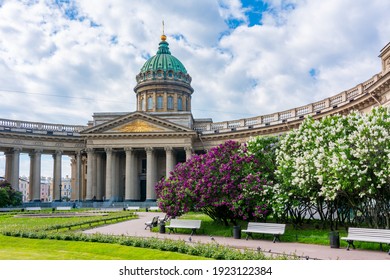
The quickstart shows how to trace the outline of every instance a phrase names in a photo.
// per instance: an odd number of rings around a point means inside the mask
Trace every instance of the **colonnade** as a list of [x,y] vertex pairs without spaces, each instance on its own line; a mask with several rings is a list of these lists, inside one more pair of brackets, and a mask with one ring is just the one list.
[[[30,158],[29,187],[29,201],[41,201],[41,158],[44,151],[41,149],[35,149],[33,150],[27,151]],[[17,147],[8,150],[4,152],[5,158],[5,178],[14,188],[18,189],[19,185],[20,167],[20,156],[23,150]],[[60,187],[62,175],[62,159],[63,151],[57,150],[52,154],[53,158],[53,195],[52,193],[53,200],[60,201]]]
[[[126,147],[118,149],[109,147],[103,148],[89,148],[79,151],[67,152],[67,156],[71,154],[72,199],[83,201],[140,201],[147,200],[152,201],[156,200],[155,185],[163,176],[168,176],[178,162],[188,160],[192,155],[192,147],[177,147],[167,146],[165,147],[146,147],[142,148]],[[42,149],[36,149],[28,151],[15,147],[4,152],[6,161],[5,168],[5,179],[10,182],[13,187],[18,188],[20,172],[20,156],[22,152],[28,153],[30,160],[29,191],[28,201],[40,201],[41,181],[41,156],[49,152]],[[63,150],[51,151],[53,159],[53,190],[52,197],[54,201],[60,201],[60,188],[62,176],[62,162]]]
[[[120,149],[107,147],[103,149],[95,148],[86,148],[87,157],[86,172],[86,186],[84,200],[88,201],[92,200],[129,201],[156,200],[155,186],[159,179],[164,176],[168,176],[178,161],[177,154],[184,150],[185,152],[185,161],[192,156],[192,147],[182,147],[180,148],[167,146],[169,147],[147,147],[143,148],[125,147]],[[143,183],[147,185],[142,186]]]

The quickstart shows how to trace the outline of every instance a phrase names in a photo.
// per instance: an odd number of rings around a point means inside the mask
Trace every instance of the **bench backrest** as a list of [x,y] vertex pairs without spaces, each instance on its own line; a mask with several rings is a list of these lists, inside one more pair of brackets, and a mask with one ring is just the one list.
[[170,226],[174,227],[178,227],[195,228],[200,228],[201,224],[201,220],[191,220],[175,219],[171,219],[170,224]]
[[356,228],[350,227],[348,230],[348,237],[353,238],[362,238],[367,237],[383,239],[388,239],[390,242],[390,230],[388,229],[382,229],[362,228]]
[[40,207],[26,207],[25,210],[30,211],[38,211],[43,209]]
[[285,224],[269,223],[264,223],[250,222],[249,221],[247,230],[249,231],[253,230],[254,231],[260,231],[264,233],[268,233],[267,232],[275,234],[284,234],[286,225]]
[[59,206],[55,208],[57,209],[55,210],[71,210],[71,206]]
[[140,207],[138,206],[131,206],[127,207],[127,210],[140,210]]

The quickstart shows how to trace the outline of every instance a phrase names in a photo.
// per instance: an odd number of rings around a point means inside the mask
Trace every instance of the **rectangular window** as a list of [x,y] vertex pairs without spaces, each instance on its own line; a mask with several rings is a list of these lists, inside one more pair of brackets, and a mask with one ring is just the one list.
[[177,103],[178,107],[178,111],[182,111],[183,110],[182,105],[182,99],[180,96],[177,101],[178,105]]
[[167,108],[169,110],[173,110],[173,97],[172,96],[168,96],[167,103],[168,101]]
[[163,109],[163,97],[162,96],[158,96],[157,99],[157,109]]
[[148,106],[148,110],[152,110],[153,108],[153,101],[152,97],[148,97],[148,101],[147,106]]

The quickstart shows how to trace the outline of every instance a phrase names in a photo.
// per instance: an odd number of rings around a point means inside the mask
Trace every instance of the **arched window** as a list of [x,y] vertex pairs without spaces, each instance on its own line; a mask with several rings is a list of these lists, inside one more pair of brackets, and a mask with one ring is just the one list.
[[141,111],[145,111],[145,98],[141,98]]
[[178,111],[182,111],[183,109],[182,99],[180,96],[177,101],[178,109]]
[[150,95],[148,98],[148,104],[147,102],[148,110],[152,110],[153,108],[153,99]]
[[168,110],[172,110],[174,109],[173,102],[173,98],[172,96],[168,96],[167,103],[167,108]]
[[163,109],[163,97],[162,96],[158,96],[157,99],[157,109]]

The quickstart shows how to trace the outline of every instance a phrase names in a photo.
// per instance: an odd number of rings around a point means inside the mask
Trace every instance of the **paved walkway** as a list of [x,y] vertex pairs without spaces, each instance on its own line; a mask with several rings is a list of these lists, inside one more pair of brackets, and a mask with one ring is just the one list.
[[[132,220],[83,231],[86,233],[97,233],[117,235],[123,235],[143,237],[154,237],[162,239],[168,239],[183,240],[187,242],[198,242],[207,243],[216,242],[219,244],[238,248],[259,249],[264,252],[274,254],[293,254],[300,257],[312,259],[333,260],[390,260],[390,255],[385,251],[371,251],[359,249],[351,250],[347,251],[346,248],[330,248],[330,246],[315,245],[286,242],[278,242],[274,243],[269,240],[258,240],[235,239],[231,237],[214,237],[213,241],[209,236],[201,235],[193,235],[189,241],[190,234],[162,234],[145,230],[145,222],[150,221],[155,215],[165,216],[161,213],[151,212],[139,212],[139,219]],[[384,250],[388,250],[388,246],[384,246]]]

